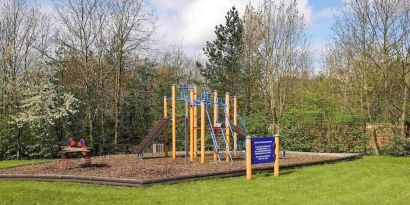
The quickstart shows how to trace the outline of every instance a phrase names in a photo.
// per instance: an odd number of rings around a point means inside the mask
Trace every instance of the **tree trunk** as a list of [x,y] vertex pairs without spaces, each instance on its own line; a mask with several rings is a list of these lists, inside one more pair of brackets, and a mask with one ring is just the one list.
[[401,137],[405,137],[406,135],[406,125],[405,127],[406,121],[406,113],[408,93],[408,88],[407,77],[406,75],[405,80],[403,94],[402,99],[403,97],[402,105],[402,109],[400,121]]
[[374,153],[377,157],[378,156],[380,155],[378,143],[377,145],[377,136],[375,126],[376,125],[372,124],[372,134],[371,138],[372,136],[373,146]]
[[118,55],[119,55],[118,63],[119,63],[116,74],[116,86],[115,105],[115,129],[114,144],[117,144],[119,136],[120,136],[120,129],[119,125],[120,121],[121,102],[121,76],[123,64],[123,55],[124,55],[122,50],[120,50]]
[[270,113],[272,118],[272,122],[270,126],[270,131],[274,134],[276,131],[276,103],[277,103],[275,98],[274,91],[274,84],[275,83],[271,82],[270,95]]
[[18,128],[16,128],[17,132],[16,141],[16,159],[19,160],[20,160],[20,152],[21,148],[20,139],[20,129]]
[[114,144],[117,144],[118,138],[118,134],[119,116],[119,106],[118,108],[119,100],[119,96],[118,87],[119,79],[118,71],[116,72],[115,89],[115,99],[114,106],[115,112],[114,110],[115,116],[115,123]]
[[367,117],[369,122],[372,123],[372,117],[371,110],[370,99],[369,95],[367,79],[365,77],[364,80],[364,90],[365,94],[366,108]]
[[86,112],[86,116],[88,123],[88,129],[90,141],[92,142],[93,140],[92,132],[93,132],[92,118],[91,109],[90,101],[89,99],[90,95],[88,87],[88,84],[86,84],[85,89],[87,96],[86,95],[87,100],[86,107],[87,105]]
[[379,156],[380,155],[378,146],[377,145],[377,138],[376,133],[374,127],[371,111],[370,99],[368,89],[368,84],[367,79],[368,78],[364,77],[364,87],[365,95],[367,116],[368,120],[372,126],[371,134],[370,138],[370,142],[372,147],[373,153],[377,156]]
[[90,142],[92,143],[94,139],[93,138],[93,118],[90,104],[88,102],[87,109],[87,114],[88,122],[89,132]]
[[105,137],[104,122],[104,116],[102,113],[101,118],[101,136],[99,138],[99,155],[102,155],[103,151],[103,145],[105,142]]

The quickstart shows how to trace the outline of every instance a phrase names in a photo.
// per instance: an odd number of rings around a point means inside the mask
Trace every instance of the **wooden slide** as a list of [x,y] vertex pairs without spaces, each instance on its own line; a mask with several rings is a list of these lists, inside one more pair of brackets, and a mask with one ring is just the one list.
[[230,125],[232,129],[232,130],[238,134],[243,137],[246,137],[250,135],[247,133],[247,132],[240,128],[232,124]]
[[134,147],[134,153],[138,154],[138,155],[143,153],[145,149],[155,138],[157,136],[163,131],[168,124],[170,120],[170,118],[165,118],[163,119],[157,123],[157,125],[151,129],[147,136],[143,138],[143,139],[138,145]]

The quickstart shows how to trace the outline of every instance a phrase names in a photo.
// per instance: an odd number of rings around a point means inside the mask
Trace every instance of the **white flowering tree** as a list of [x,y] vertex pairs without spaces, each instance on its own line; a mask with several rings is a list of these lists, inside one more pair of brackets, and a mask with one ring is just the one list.
[[55,136],[52,136],[50,130],[57,120],[65,119],[69,115],[77,112],[77,104],[78,100],[70,93],[59,91],[57,86],[53,82],[53,76],[46,71],[41,69],[32,69],[19,77],[20,87],[19,93],[21,97],[21,103],[18,107],[18,112],[14,115],[11,116],[12,121],[9,123],[17,125],[17,127],[23,130],[29,130],[30,132],[31,139],[26,142],[27,154],[30,156],[38,155],[44,157],[52,154],[51,149],[58,149],[58,143]]

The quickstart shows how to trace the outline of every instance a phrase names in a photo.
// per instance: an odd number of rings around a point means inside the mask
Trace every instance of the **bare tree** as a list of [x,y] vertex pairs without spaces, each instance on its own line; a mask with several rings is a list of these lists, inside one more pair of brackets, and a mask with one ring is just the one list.
[[243,27],[244,29],[242,39],[243,45],[242,64],[245,66],[242,66],[242,72],[244,76],[243,82],[244,84],[243,89],[239,90],[243,92],[243,97],[239,102],[244,102],[244,106],[245,116],[252,112],[250,107],[256,108],[255,103],[260,102],[261,97],[259,95],[262,83],[261,82],[261,75],[262,69],[264,62],[262,56],[262,46],[266,29],[262,25],[262,20],[263,18],[261,10],[257,10],[250,4],[246,7],[243,19]]
[[401,114],[399,124],[401,131],[401,137],[406,135],[405,131],[406,119],[408,112],[409,89],[410,83],[410,3],[405,1],[401,4],[400,11],[401,16],[399,20],[399,29],[401,30],[399,38],[400,45],[399,43],[396,47],[396,52],[400,65],[401,70],[400,75],[400,82],[402,82],[402,93]]
[[114,87],[114,102],[115,130],[114,143],[117,143],[120,135],[120,129],[119,124],[121,120],[120,118],[122,93],[121,92],[124,70],[127,69],[131,60],[131,56],[135,59],[145,51],[149,49],[149,44],[152,36],[155,30],[155,24],[156,20],[152,12],[148,8],[145,1],[141,0],[108,0],[109,16],[108,24],[111,34],[111,46],[110,53],[115,62],[114,65],[115,70],[114,75],[115,80]]
[[[347,63],[344,67],[351,70],[350,75],[358,76],[363,82],[361,88],[365,94],[364,100],[366,105],[366,110],[369,122],[373,122],[377,118],[383,117],[386,120],[393,120],[396,111],[401,112],[400,122],[400,126],[404,135],[404,124],[406,113],[407,95],[406,75],[408,72],[405,61],[407,57],[406,46],[406,42],[408,38],[409,27],[404,24],[408,24],[406,20],[406,13],[409,9],[409,5],[406,1],[400,0],[378,0],[372,1],[368,0],[364,1],[355,0],[345,4],[342,11],[343,15],[339,18],[335,24],[335,45],[342,50],[347,58]],[[394,85],[399,81],[399,85],[403,90],[402,97],[399,102],[393,100],[396,94]],[[385,107],[383,114],[373,108],[373,104],[376,102],[383,103]],[[379,93],[383,93],[383,101],[376,97]]]
[[272,123],[270,129],[273,132],[279,132],[280,128],[279,124],[283,109],[287,101],[287,96],[293,83],[292,79],[305,73],[308,68],[310,63],[308,45],[304,32],[303,16],[298,13],[296,0],[286,4],[282,1],[278,4],[271,1],[265,1],[262,8],[262,25],[266,28],[262,48],[262,55],[265,60],[263,74],[264,83],[267,87],[266,94],[269,98],[269,108],[272,119]]
[[[360,96],[360,107],[366,112],[368,122],[373,123],[379,121],[389,121],[399,125],[401,131],[400,135],[405,136],[405,121],[407,116],[408,88],[408,77],[409,73],[408,58],[409,25],[408,22],[409,2],[402,0],[354,0],[345,3],[341,14],[334,25],[333,52],[330,53],[331,58],[338,59],[338,68],[333,64],[333,70],[340,70],[336,75],[341,79],[346,79],[346,84],[352,85],[356,88],[349,91],[351,96]],[[378,155],[379,152],[374,134],[372,144],[374,153]],[[358,98],[349,98],[350,105]]]
[[[23,0],[17,0],[11,1],[7,0],[0,3],[0,112],[3,119],[17,110],[20,103],[20,99],[19,84],[17,77],[20,73],[24,72],[38,61],[38,54],[34,48],[35,43],[38,41],[39,23],[42,16],[37,7]],[[21,145],[20,139],[21,137],[21,129],[15,125],[14,130],[16,157],[20,159]]]
[[106,17],[104,1],[90,0],[69,0],[67,1],[60,1],[56,2],[55,7],[60,23],[57,39],[59,45],[64,48],[66,53],[71,55],[70,60],[64,63],[64,66],[69,68],[76,76],[71,79],[82,79],[79,84],[85,93],[86,113],[86,117],[88,120],[88,133],[91,141],[93,141],[93,131],[94,113],[99,109],[99,104],[95,105],[92,98],[92,90],[96,85],[98,93],[101,86],[102,64],[101,60],[106,49],[106,44],[103,30]]

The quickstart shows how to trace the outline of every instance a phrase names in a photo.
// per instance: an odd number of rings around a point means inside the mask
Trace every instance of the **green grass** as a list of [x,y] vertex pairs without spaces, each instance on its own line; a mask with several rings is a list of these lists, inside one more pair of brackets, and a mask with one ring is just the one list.
[[363,159],[332,164],[308,167],[282,172],[281,176],[276,178],[264,173],[254,175],[254,180],[249,182],[243,177],[239,177],[182,183],[171,185],[158,185],[147,188],[130,188],[68,183],[0,180],[0,204],[125,204],[253,204],[376,204],[406,204],[410,198],[410,158],[376,157],[364,157]]
[[12,167],[25,165],[39,163],[44,162],[49,160],[7,160],[5,161],[0,161],[0,168]]

